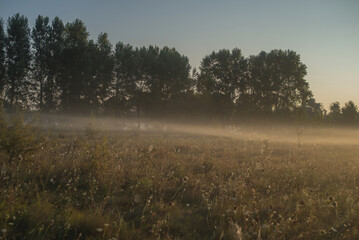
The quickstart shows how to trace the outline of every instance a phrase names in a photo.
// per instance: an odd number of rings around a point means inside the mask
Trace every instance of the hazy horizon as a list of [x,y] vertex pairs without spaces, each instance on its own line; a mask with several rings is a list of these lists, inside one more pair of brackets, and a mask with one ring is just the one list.
[[38,14],[52,18],[58,16],[65,22],[70,22],[78,18],[85,22],[91,38],[95,39],[100,32],[107,32],[113,45],[120,41],[131,44],[136,47],[152,45],[174,47],[182,54],[188,57],[192,67],[198,67],[202,58],[213,51],[225,48],[230,49],[237,47],[242,50],[244,56],[259,54],[260,50],[268,51],[275,49],[291,49],[301,55],[302,62],[307,66],[307,79],[316,100],[324,105],[327,110],[331,102],[339,101],[342,105],[351,99],[358,104],[359,74],[359,30],[358,26],[359,20],[359,2],[355,1],[338,2],[334,1],[318,1],[314,3],[309,1],[294,2],[280,1],[254,1],[250,2],[236,1],[198,1],[194,2],[186,1],[177,2],[171,1],[154,1],[150,2],[138,1],[125,2],[121,1],[112,1],[107,4],[94,1],[46,1],[42,0],[29,2],[21,0],[9,1],[0,1],[0,15],[6,23],[7,18],[18,12],[28,17],[31,29]]

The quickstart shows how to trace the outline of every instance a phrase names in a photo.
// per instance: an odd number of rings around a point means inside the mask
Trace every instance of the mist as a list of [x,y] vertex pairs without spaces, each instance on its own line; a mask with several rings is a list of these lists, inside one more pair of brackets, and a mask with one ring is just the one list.
[[42,114],[35,117],[37,120],[36,126],[46,131],[62,132],[60,131],[68,132],[85,131],[92,123],[92,127],[105,134],[114,135],[124,132],[128,132],[138,134],[145,133],[176,134],[189,134],[220,137],[226,137],[234,139],[257,141],[261,141],[266,140],[272,142],[279,142],[297,144],[320,144],[359,145],[359,129],[356,127],[329,127],[306,124],[295,124],[276,122],[264,123],[260,120],[256,121],[252,119],[250,123],[237,124],[223,123],[212,123],[204,121],[193,120],[191,124],[189,119],[185,123],[178,121],[148,119],[144,118],[140,120],[135,118],[80,116],[62,115],[58,114],[54,115]]

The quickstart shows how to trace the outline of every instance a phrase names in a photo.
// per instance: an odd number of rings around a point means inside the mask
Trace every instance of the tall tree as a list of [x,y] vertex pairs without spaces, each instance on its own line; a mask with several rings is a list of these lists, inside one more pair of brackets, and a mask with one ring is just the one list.
[[270,112],[277,111],[289,111],[299,107],[305,107],[312,95],[308,84],[304,78],[306,74],[306,66],[300,61],[300,56],[293,51],[272,50],[271,52],[267,53],[263,51],[258,56],[251,56],[249,59],[249,72],[247,80],[247,84],[248,89],[246,98],[252,106],[255,106],[262,111]]
[[66,24],[64,35],[65,45],[61,55],[62,55],[62,64],[63,68],[62,71],[60,84],[61,92],[61,98],[62,106],[65,111],[74,110],[72,111],[79,110],[84,103],[84,88],[86,80],[86,69],[88,69],[86,58],[86,49],[88,42],[88,38],[89,34],[87,31],[86,27],[82,21],[77,18],[74,22]]
[[239,49],[236,48],[231,51],[224,49],[217,52],[213,52],[209,55],[205,56],[202,61],[200,67],[200,73],[198,79],[198,83],[197,87],[198,91],[205,95],[207,95],[211,97],[216,105],[215,107],[217,114],[224,116],[232,112],[235,100],[244,92],[246,87],[245,84],[246,62]]
[[55,17],[52,22],[50,30],[49,39],[49,55],[47,64],[48,66],[48,73],[47,80],[44,87],[44,98],[46,105],[44,110],[50,111],[54,111],[57,107],[59,103],[59,98],[61,93],[60,90],[61,78],[63,71],[63,67],[62,52],[64,48],[64,25],[61,19],[57,17]]
[[305,107],[306,113],[308,120],[314,121],[318,121],[323,120],[326,115],[326,111],[321,103],[317,103],[315,99],[314,98],[310,98]]
[[352,124],[357,122],[358,118],[358,108],[354,103],[353,101],[348,101],[347,104],[346,102],[344,107],[343,105],[342,112],[343,120],[345,123]]
[[109,40],[107,33],[100,33],[97,40],[96,47],[96,52],[94,62],[96,66],[94,66],[95,70],[95,74],[96,84],[94,87],[96,89],[95,94],[96,92],[96,100],[101,107],[109,96],[108,92],[113,78],[114,61],[112,51],[112,45]]
[[159,61],[158,65],[159,69],[157,74],[161,93],[161,100],[167,103],[170,99],[187,90],[190,88],[190,72],[191,66],[190,66],[188,58],[182,55],[174,48],[165,47],[160,50],[159,55],[158,61]]
[[38,88],[38,94],[39,108],[41,112],[44,107],[44,86],[46,83],[48,76],[48,66],[50,54],[50,31],[51,29],[49,25],[49,17],[44,17],[39,15],[36,20],[35,25],[33,28],[32,33],[33,47],[34,51],[33,58],[33,69],[34,77],[36,81]]
[[113,109],[117,109],[117,113],[127,109],[127,110],[131,108],[138,89],[141,88],[141,80],[138,76],[138,59],[137,52],[131,45],[118,42],[115,47],[114,58],[114,77],[112,85],[113,95],[109,102]]
[[[132,85],[134,88],[133,95],[129,102],[131,103],[132,107],[136,110],[139,121],[141,118],[141,112],[148,116],[157,116],[159,113],[159,107],[161,100],[160,91],[160,87],[158,81],[158,60],[160,49],[156,46],[149,46],[148,48],[144,47],[135,50],[135,64],[136,68],[135,74],[134,85]],[[131,83],[126,86],[131,87]]]
[[180,54],[176,49],[165,47],[161,49],[154,46],[144,47],[137,49],[133,49],[132,46],[120,42],[116,44],[114,57],[115,61],[115,78],[113,86],[114,96],[110,102],[118,101],[122,103],[130,109],[136,110],[139,116],[142,111],[147,115],[155,116],[166,113],[168,109],[170,100],[189,89],[191,84],[189,72],[190,68],[188,58]]
[[28,26],[28,19],[24,16],[18,13],[8,19],[7,34],[6,49],[7,59],[6,57],[8,82],[7,93],[8,98],[11,108],[12,108],[15,103],[20,102],[24,104],[28,99],[29,94],[28,90],[30,87],[30,83],[27,78],[27,75],[30,68],[31,53],[30,52],[30,30]]
[[113,63],[112,46],[108,39],[108,35],[106,33],[102,33],[98,35],[98,39],[96,43],[90,40],[86,48],[86,55],[85,59],[87,68],[85,70],[84,95],[84,99],[90,110],[97,112],[103,109],[103,104],[109,95],[108,92],[112,79]]
[[6,78],[6,74],[5,55],[5,47],[6,41],[4,29],[4,24],[2,19],[0,17],[0,99],[3,99],[4,96],[3,95],[6,81],[5,76]]
[[191,68],[189,64],[188,58],[180,54],[176,49],[165,47],[161,49],[150,45],[148,48],[142,48],[138,50],[138,59],[139,73],[138,77],[143,85],[140,89],[142,91],[140,97],[147,103],[143,107],[145,112],[149,115],[159,116],[167,113],[170,100],[180,93],[190,89],[190,70]]
[[334,123],[339,123],[341,120],[341,110],[340,103],[338,102],[333,102],[330,106],[329,111],[330,109],[329,115],[328,113],[330,120]]

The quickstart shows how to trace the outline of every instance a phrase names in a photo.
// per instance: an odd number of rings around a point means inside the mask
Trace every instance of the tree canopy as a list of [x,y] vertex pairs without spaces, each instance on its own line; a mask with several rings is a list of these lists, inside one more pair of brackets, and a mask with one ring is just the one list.
[[28,19],[24,16],[18,13],[8,19],[7,27],[6,44],[6,48],[5,67],[7,70],[7,78],[5,81],[5,88],[7,99],[6,99],[11,108],[12,108],[14,104],[20,104],[24,105],[28,104],[29,98],[29,91],[31,82],[28,77],[28,73],[30,69],[31,54],[30,49],[30,30],[28,26]]
[[100,33],[96,40],[92,40],[84,22],[78,19],[65,24],[56,16],[51,22],[48,17],[38,16],[31,32],[26,17],[18,13],[8,19],[5,32],[4,22],[0,20],[0,97],[9,110],[16,104],[29,109],[47,112],[97,113],[123,115],[133,115],[152,117],[165,117],[171,115],[185,115],[190,116],[201,115],[226,119],[250,115],[275,116],[286,116],[290,119],[304,114],[306,119],[319,119],[334,123],[350,123],[358,121],[358,109],[351,100],[342,109],[338,102],[332,103],[328,116],[322,105],[316,102],[305,78],[307,73],[306,66],[301,60],[300,55],[294,51],[277,49],[245,57],[239,48],[214,51],[203,57],[198,72],[190,66],[189,59],[174,48],[153,46],[143,47],[136,47],[120,42],[112,46],[107,33]]

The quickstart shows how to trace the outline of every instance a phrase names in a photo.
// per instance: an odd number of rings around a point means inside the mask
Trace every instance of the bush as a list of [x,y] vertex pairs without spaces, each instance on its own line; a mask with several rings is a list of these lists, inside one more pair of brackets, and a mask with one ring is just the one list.
[[6,114],[3,108],[1,106],[0,111],[0,151],[4,152],[9,156],[9,160],[13,160],[17,158],[22,158],[31,153],[38,148],[41,141],[40,137],[34,126],[33,121],[26,123],[24,120],[22,112],[18,111],[12,115]]

